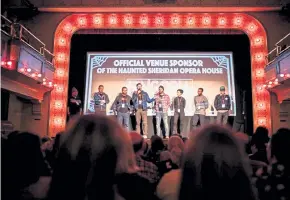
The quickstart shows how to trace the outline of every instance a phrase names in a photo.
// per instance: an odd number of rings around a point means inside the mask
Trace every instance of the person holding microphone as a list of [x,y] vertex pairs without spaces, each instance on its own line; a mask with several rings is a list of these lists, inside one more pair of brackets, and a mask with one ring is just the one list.
[[147,113],[147,103],[150,103],[154,101],[154,98],[150,99],[148,93],[142,90],[142,85],[143,84],[139,83],[135,86],[137,87],[137,91],[134,92],[132,96],[132,99],[135,111],[136,123],[136,132],[141,133],[140,127],[141,121],[142,119],[143,138],[147,139],[148,132]]

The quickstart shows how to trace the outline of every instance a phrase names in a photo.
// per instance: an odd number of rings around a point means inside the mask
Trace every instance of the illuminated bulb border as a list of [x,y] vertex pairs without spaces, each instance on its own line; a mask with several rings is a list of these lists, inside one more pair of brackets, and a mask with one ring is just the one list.
[[[162,27],[162,29],[171,29],[177,27],[181,29],[191,29],[189,28],[201,29],[205,28],[210,29],[238,29],[244,31],[248,36],[251,42],[251,62],[252,72],[261,69],[261,65],[266,66],[265,56],[267,51],[267,37],[265,29],[257,19],[249,15],[241,13],[228,13],[224,14],[216,13],[210,13],[206,14],[200,13],[180,13],[110,13],[88,14],[74,14],[67,17],[59,24],[55,33],[55,38],[54,55],[63,55],[64,57],[56,57],[55,65],[56,69],[55,78],[53,82],[57,85],[56,89],[52,91],[51,102],[49,132],[52,136],[58,132],[64,130],[66,118],[68,82],[68,73],[69,64],[70,46],[71,38],[74,32],[80,29],[91,29],[96,27],[95,18],[99,19],[98,23],[103,23],[103,28],[108,29],[112,27],[121,29],[132,28],[141,29],[145,26],[149,28],[156,29]],[[271,121],[265,119],[270,119],[270,105],[263,109],[259,109],[259,104],[258,99],[263,99],[263,104],[270,104],[270,98],[268,93],[263,85],[265,78],[265,73],[259,74],[253,74],[252,81],[252,88],[258,88],[253,93],[253,108],[254,128],[256,128],[261,120],[264,125],[271,129]],[[129,26],[125,24],[123,19],[130,15],[132,24]],[[57,101],[62,103],[62,109],[57,108],[55,102]],[[65,45],[58,42],[61,37],[65,40]],[[81,26],[78,19],[85,19]],[[221,23],[220,19],[224,19],[225,24]],[[261,41],[255,41],[258,37]],[[175,17],[178,20],[174,21]],[[202,21],[207,19],[208,21]]]

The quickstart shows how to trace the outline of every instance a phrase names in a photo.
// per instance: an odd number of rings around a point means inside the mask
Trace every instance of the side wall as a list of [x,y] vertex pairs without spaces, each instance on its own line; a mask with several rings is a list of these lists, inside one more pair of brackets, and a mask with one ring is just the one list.
[[47,135],[49,116],[49,109],[50,93],[48,92],[49,93],[45,93],[43,101],[41,104],[41,115],[33,115],[32,109],[33,107],[31,103],[24,103],[18,100],[16,95],[14,93],[10,93],[9,105],[8,114],[8,121],[10,121],[14,126],[14,130],[26,131],[34,133],[42,137]]

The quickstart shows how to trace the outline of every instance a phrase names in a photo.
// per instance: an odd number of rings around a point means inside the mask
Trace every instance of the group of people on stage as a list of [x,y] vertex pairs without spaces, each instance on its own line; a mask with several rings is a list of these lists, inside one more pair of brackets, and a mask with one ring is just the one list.
[[[134,113],[136,118],[136,130],[139,134],[141,132],[140,127],[142,121],[143,138],[147,138],[148,132],[147,110],[148,108],[147,103],[151,103],[154,102],[154,109],[156,113],[156,125],[157,135],[161,136],[161,130],[160,126],[162,119],[165,129],[165,137],[168,138],[169,136],[168,111],[169,107],[174,109],[174,120],[173,132],[177,134],[178,126],[178,120],[180,120],[180,132],[182,133],[184,129],[185,113],[186,100],[183,96],[183,89],[177,89],[177,97],[174,98],[172,104],[169,95],[164,92],[164,87],[159,85],[158,91],[153,98],[149,97],[148,93],[142,90],[142,83],[136,84],[137,90],[133,93],[132,97],[128,95],[128,91],[127,87],[122,87],[122,92],[118,94],[113,103],[111,108],[117,116],[118,121],[127,129],[129,129],[129,124],[130,114]],[[214,102],[214,106],[217,111],[217,123],[226,124],[228,119],[229,113],[231,106],[231,101],[230,96],[225,93],[225,86],[220,86],[220,94],[216,95]],[[199,88],[197,94],[194,98],[195,112],[192,121],[193,128],[197,128],[198,123],[203,126],[205,123],[206,110],[209,106],[208,99],[203,94],[203,88]],[[104,86],[100,85],[98,88],[98,92],[94,94],[94,108],[96,114],[106,114],[106,106],[110,101],[108,96],[104,91]],[[69,116],[81,113],[82,108],[77,89],[73,87],[72,91],[72,95],[69,100],[68,112]]]

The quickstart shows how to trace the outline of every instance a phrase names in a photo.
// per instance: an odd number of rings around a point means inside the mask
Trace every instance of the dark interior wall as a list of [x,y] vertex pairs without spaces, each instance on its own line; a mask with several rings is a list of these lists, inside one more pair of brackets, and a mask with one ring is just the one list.
[[234,119],[238,122],[241,122],[244,118],[242,114],[243,110],[243,93],[246,94],[245,99],[247,103],[245,109],[247,126],[246,130],[250,135],[253,131],[252,102],[251,73],[250,60],[250,49],[249,40],[246,35],[187,35],[178,34],[174,35],[162,34],[157,35],[149,34],[145,35],[141,34],[134,35],[116,34],[99,34],[97,35],[74,35],[72,38],[72,43],[70,63],[69,88],[69,92],[73,86],[79,89],[80,97],[83,98],[85,90],[86,62],[86,53],[91,51],[112,52],[120,52],[124,51],[133,52],[150,52],[154,51],[159,52],[183,52],[206,51],[216,52],[223,51],[229,51],[233,52],[234,60],[234,66],[236,90],[237,110],[237,115]]
[[1,120],[5,121],[8,120],[8,116],[9,104],[10,92],[1,88]]

